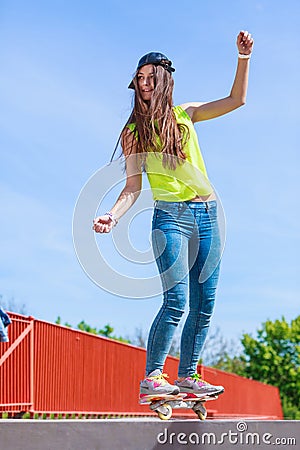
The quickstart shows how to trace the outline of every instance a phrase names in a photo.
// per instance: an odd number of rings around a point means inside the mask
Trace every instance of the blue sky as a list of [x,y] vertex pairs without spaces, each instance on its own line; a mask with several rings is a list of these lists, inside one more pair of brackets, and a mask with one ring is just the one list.
[[[175,66],[175,103],[213,100],[228,95],[233,80],[237,57],[235,39],[240,29],[248,29],[255,39],[247,102],[244,107],[226,116],[195,125],[210,178],[220,197],[225,211],[227,238],[215,312],[211,327],[220,327],[225,338],[238,338],[242,332],[253,332],[263,321],[284,316],[289,320],[299,315],[299,178],[299,92],[300,54],[297,40],[300,12],[299,2],[254,1],[246,3],[231,0],[210,2],[191,1],[184,4],[178,1],[152,2],[112,1],[105,3],[94,1],[51,1],[35,2],[2,1],[0,7],[0,166],[1,212],[0,293],[5,299],[14,298],[16,303],[26,304],[28,314],[53,322],[58,315],[75,325],[82,320],[100,328],[109,322],[119,335],[133,335],[136,327],[148,329],[161,301],[159,296],[141,300],[117,297],[101,289],[87,277],[77,260],[72,241],[72,217],[78,195],[89,178],[108,163],[120,130],[130,111],[132,93],[126,88],[139,58],[153,49],[167,54]],[[138,247],[143,251],[149,236],[150,214],[136,221],[132,234]],[[124,261],[120,261],[108,237],[96,242],[107,252],[110,263],[123,271]]]

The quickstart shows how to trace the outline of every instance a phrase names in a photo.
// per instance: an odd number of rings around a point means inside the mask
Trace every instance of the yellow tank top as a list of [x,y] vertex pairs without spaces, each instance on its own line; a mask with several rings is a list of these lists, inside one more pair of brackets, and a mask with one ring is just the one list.
[[[174,106],[173,110],[178,124],[183,124],[187,126],[189,131],[189,138],[183,148],[186,158],[181,164],[177,164],[175,169],[164,167],[162,163],[162,154],[158,152],[147,152],[147,158],[145,168],[152,192],[153,199],[174,202],[190,200],[197,196],[206,196],[212,193],[213,189],[208,178],[204,162],[199,145],[197,135],[192,121],[188,114],[183,110],[181,106]],[[135,124],[133,122],[127,126],[133,132],[135,132]]]

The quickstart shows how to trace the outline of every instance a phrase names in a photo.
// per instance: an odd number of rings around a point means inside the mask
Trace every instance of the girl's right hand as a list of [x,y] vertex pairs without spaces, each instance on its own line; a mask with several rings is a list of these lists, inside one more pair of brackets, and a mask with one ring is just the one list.
[[106,214],[95,218],[93,221],[93,230],[97,233],[108,233],[111,231],[115,224],[114,220],[108,215]]

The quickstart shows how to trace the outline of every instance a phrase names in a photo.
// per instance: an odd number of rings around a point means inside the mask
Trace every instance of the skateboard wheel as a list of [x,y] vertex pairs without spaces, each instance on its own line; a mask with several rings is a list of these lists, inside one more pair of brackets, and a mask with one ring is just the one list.
[[162,410],[157,410],[157,413],[160,419],[163,420],[169,420],[172,415],[172,407],[168,404],[164,404],[160,407],[164,409]]
[[197,412],[197,416],[198,416],[200,420],[205,420],[207,415],[208,414],[202,414],[202,412],[198,411]]
[[201,420],[205,420],[207,416],[207,411],[205,407],[202,402],[196,405],[195,405],[193,409],[196,414],[197,414],[199,419]]
[[199,419],[203,421],[206,419],[207,415],[206,411],[205,413],[203,413],[200,411],[195,412],[197,413]]

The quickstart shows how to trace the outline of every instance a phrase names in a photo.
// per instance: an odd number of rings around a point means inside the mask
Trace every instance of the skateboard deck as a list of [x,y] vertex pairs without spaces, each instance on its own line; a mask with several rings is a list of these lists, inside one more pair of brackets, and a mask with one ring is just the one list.
[[207,401],[215,400],[221,392],[217,394],[207,394],[199,395],[188,393],[182,393],[184,392],[175,395],[167,394],[158,394],[154,395],[148,394],[140,394],[139,399],[139,403],[143,405],[148,404],[151,410],[156,412],[161,420],[168,420],[172,416],[172,412],[173,408],[188,408],[192,409],[198,416],[199,420],[205,420],[207,413],[204,403]]
[[163,400],[167,401],[176,400],[183,400],[185,396],[182,392],[178,394],[154,394],[140,394],[139,399],[139,403],[142,404],[150,404],[154,402]]

